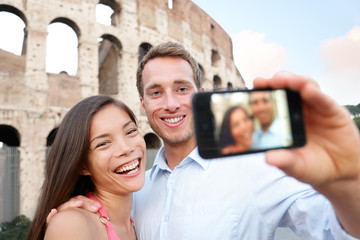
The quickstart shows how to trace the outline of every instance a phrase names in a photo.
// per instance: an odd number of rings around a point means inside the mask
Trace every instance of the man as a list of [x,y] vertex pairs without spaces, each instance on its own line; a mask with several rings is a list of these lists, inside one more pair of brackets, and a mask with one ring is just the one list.
[[[288,88],[299,91],[304,102],[308,141],[305,147],[293,150],[277,150],[259,154],[208,160],[203,159],[198,155],[193,124],[193,116],[191,102],[192,95],[201,89],[201,73],[196,63],[181,45],[169,42],[155,47],[149,51],[140,64],[137,74],[137,84],[142,106],[154,131],[164,140],[164,146],[159,150],[152,169],[147,172],[144,188],[134,195],[133,218],[139,239],[272,239],[278,226],[291,227],[297,235],[304,239],[355,239],[350,236],[360,237],[360,147],[360,141],[358,131],[345,110],[323,94],[312,80],[288,73],[277,74],[271,79],[255,79],[254,86],[258,88]],[[96,211],[97,206],[86,199],[80,197],[65,204],[60,208],[82,205],[89,210]],[[293,178],[312,185],[300,183]],[[283,172],[295,178],[287,177]]]
[[271,96],[271,93],[267,91],[260,91],[258,92],[252,92],[250,95],[250,104],[254,117],[258,120],[260,124],[260,128],[255,131],[253,135],[253,143],[251,147],[253,149],[262,149],[267,148],[280,147],[284,146],[284,142],[282,134],[282,129],[278,118],[275,118],[274,113],[274,103]]

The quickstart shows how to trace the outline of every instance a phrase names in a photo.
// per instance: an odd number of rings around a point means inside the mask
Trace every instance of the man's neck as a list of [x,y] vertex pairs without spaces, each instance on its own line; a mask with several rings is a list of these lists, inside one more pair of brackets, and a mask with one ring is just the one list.
[[268,130],[271,126],[274,121],[274,120],[273,118],[270,122],[262,125],[261,126],[263,132],[269,131]]
[[192,137],[187,141],[183,143],[176,144],[166,143],[165,141],[164,146],[165,154],[169,168],[172,170],[184,159],[195,149],[197,145],[195,137]]

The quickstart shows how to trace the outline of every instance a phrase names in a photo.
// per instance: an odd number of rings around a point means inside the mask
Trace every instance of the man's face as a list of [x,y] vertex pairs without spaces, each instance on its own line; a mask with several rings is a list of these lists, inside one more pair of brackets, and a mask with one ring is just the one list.
[[250,98],[250,104],[255,118],[256,117],[259,121],[262,126],[271,124],[273,120],[273,105],[270,94],[267,92],[252,92]]
[[140,99],[142,106],[145,111],[152,129],[162,138],[165,143],[172,144],[177,144],[184,143],[195,137],[194,130],[192,106],[191,100],[193,95],[197,90],[194,80],[193,71],[189,63],[183,59],[178,57],[157,57],[147,62],[144,68],[142,75],[144,94]]

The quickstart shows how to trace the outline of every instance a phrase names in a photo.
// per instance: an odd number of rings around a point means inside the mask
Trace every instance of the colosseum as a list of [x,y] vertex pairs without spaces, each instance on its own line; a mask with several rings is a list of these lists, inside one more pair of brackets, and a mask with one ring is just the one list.
[[[231,38],[212,18],[190,0],[49,0],[45,1],[35,0],[0,0],[0,15],[5,13],[13,15],[24,23],[22,43],[22,49],[18,55],[0,48],[0,222],[8,221],[21,214],[32,218],[34,213],[43,179],[47,151],[51,145],[58,126],[67,110],[80,100],[91,95],[102,94],[110,95],[120,99],[127,103],[138,117],[140,129],[146,140],[150,167],[154,152],[161,144],[160,139],[153,133],[139,104],[135,82],[137,65],[142,56],[153,46],[168,40],[180,42],[189,50],[199,63],[204,75],[204,89],[209,90],[220,88],[245,88],[244,82],[234,63]],[[73,74],[64,69],[54,73],[47,71],[46,60],[48,53],[47,45],[50,32],[48,27],[56,23],[64,24],[74,32],[77,38],[76,53],[77,70]],[[111,9],[108,25],[97,21],[97,6],[104,6]],[[5,32],[1,32],[1,38],[11,37]],[[0,25],[12,23],[1,21]],[[66,46],[58,45],[60,50]]]

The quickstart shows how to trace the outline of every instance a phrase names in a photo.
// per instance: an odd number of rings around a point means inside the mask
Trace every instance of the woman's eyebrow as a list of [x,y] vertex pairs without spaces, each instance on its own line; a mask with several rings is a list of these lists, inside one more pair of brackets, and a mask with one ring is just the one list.
[[[109,136],[109,134],[107,133],[103,134],[97,136],[90,140],[90,144],[95,140],[101,138]],[[123,129],[125,128],[132,123],[135,123],[131,120],[127,122],[123,125]]]
[[134,122],[134,121],[131,120],[129,121],[123,125],[123,130],[125,128],[132,123],[136,124]]
[[107,137],[109,134],[105,133],[106,134],[102,134],[93,138],[94,139],[90,140],[90,144],[95,140],[101,138]]

